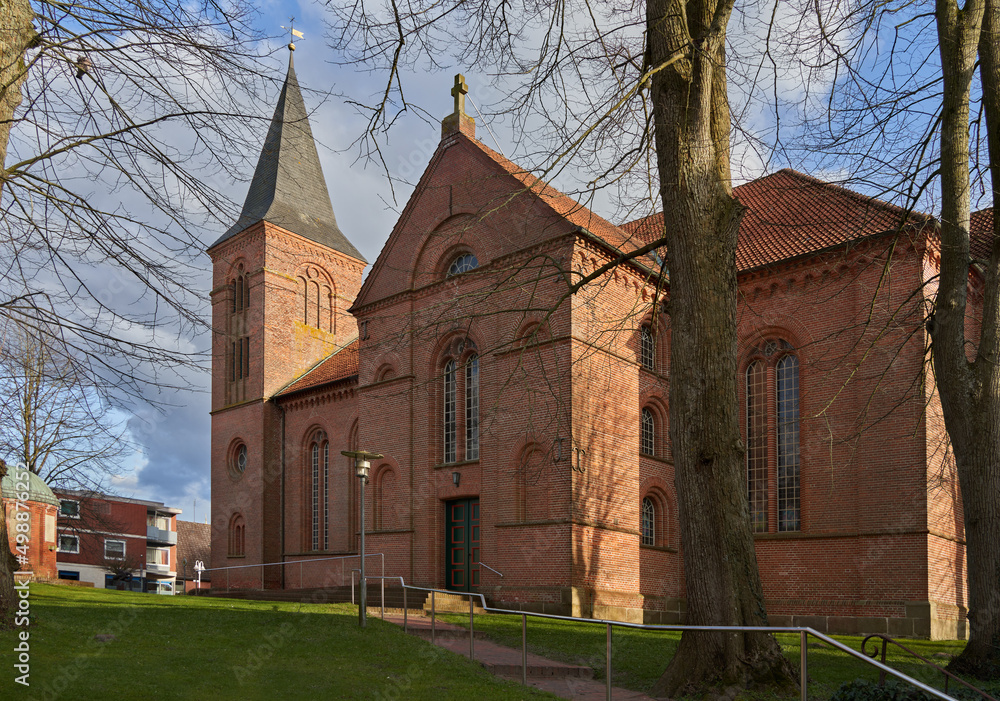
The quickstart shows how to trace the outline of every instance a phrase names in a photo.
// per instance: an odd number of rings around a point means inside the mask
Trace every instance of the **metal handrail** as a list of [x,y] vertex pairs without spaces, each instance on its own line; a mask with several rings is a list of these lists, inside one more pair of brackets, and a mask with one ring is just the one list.
[[[209,568],[204,568],[201,572],[218,571],[226,571],[226,591],[230,591],[229,580],[229,570],[256,568],[261,568],[261,591],[264,591],[264,568],[270,566],[281,566],[299,564],[299,583],[302,584],[302,565],[306,563],[324,562],[325,561],[357,559],[362,556],[357,553],[347,555],[295,560],[286,560],[252,564]],[[364,557],[381,557],[381,570],[384,576],[385,566],[385,558],[384,553],[367,553]],[[353,602],[353,574],[352,576],[352,604]]]
[[611,651],[613,626],[643,630],[725,632],[800,633],[800,687],[801,701],[807,701],[808,659],[807,637],[811,635],[829,645],[878,669],[883,673],[888,673],[944,701],[955,701],[952,697],[862,653],[857,651],[810,627],[732,626],[701,626],[662,624],[641,624],[603,619],[592,619],[494,608],[487,605],[484,595],[474,592],[462,592],[406,585],[401,577],[399,579],[404,590],[409,589],[432,592],[432,643],[434,639],[434,593],[439,592],[450,595],[468,596],[470,601],[470,659],[474,659],[474,634],[472,623],[474,613],[472,603],[473,598],[479,598],[484,612],[505,615],[517,615],[522,617],[522,683],[527,684],[527,670],[526,629],[528,616],[588,624],[605,625],[607,629],[606,668],[606,698],[611,701],[612,678]]
[[[877,648],[868,653],[865,649],[869,640],[878,637],[881,641],[881,662],[885,664],[886,658],[887,643],[891,643],[945,675],[945,692],[948,693],[949,680],[952,679],[979,694],[988,701],[999,701],[983,690],[976,687],[943,668],[914,651],[908,648],[889,636],[882,634],[873,634],[864,638],[861,647],[861,651],[873,659],[880,653]],[[879,685],[883,687],[885,679],[885,673],[880,671]]]
[[500,576],[502,578],[505,576],[500,572],[481,561],[477,563],[482,567],[484,567],[489,570]]

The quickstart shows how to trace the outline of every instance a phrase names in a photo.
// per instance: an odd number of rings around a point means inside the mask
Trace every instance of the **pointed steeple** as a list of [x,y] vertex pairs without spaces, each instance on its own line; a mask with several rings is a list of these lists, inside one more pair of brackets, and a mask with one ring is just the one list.
[[307,113],[294,69],[293,54],[290,54],[287,74],[239,220],[211,246],[214,247],[261,220],[266,221],[359,260],[367,261],[340,230],[336,222]]

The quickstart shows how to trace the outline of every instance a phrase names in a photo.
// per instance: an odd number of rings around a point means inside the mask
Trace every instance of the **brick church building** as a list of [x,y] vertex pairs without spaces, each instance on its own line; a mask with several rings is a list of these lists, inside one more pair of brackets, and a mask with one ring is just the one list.
[[[331,557],[358,552],[360,482],[343,450],[367,449],[386,456],[373,464],[365,493],[366,551],[384,555],[386,573],[418,585],[478,591],[500,606],[650,622],[683,621],[684,586],[669,426],[669,288],[655,250],[616,265],[608,264],[652,241],[664,224],[661,214],[616,226],[553,189],[475,138],[475,122],[464,110],[464,83],[453,89],[455,112],[443,120],[441,141],[380,254],[363,281],[366,262],[336,222],[292,62],[239,221],[207,249],[213,261],[212,486],[212,567]],[[965,636],[964,546],[960,497],[926,354],[924,313],[938,262],[934,221],[785,169],[735,189],[748,210],[738,250],[740,415],[747,449],[747,491],[770,620],[776,624],[806,624],[833,632],[868,632],[953,638]],[[232,569],[233,585],[291,588],[342,585],[326,567]],[[603,270],[573,295],[568,285]]]

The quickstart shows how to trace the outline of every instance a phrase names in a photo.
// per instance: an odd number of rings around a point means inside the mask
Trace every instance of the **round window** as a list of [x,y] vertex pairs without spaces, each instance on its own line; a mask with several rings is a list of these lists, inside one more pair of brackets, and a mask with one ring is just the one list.
[[242,441],[238,441],[233,447],[230,453],[229,464],[229,468],[230,474],[233,479],[238,479],[242,476],[246,469],[248,461],[248,451],[247,447]]

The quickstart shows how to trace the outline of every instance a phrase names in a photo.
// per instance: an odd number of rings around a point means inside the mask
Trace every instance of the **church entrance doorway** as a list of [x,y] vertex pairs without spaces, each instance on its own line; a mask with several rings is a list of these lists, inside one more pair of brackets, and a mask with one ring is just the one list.
[[480,548],[479,497],[446,502],[446,587],[451,590],[467,592],[478,589],[480,572],[479,561]]

